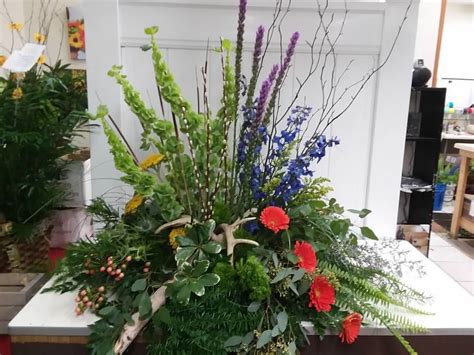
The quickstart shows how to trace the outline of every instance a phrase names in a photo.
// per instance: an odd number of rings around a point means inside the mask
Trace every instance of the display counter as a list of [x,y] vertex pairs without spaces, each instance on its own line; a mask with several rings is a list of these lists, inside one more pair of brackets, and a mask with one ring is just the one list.
[[[419,274],[419,270],[405,270],[402,278],[404,282],[431,297],[423,308],[435,314],[426,316],[410,316],[411,319],[427,328],[430,333],[419,335],[408,335],[407,338],[420,355],[474,355],[474,297],[432,262],[427,259],[406,241],[400,241],[399,249],[405,252],[405,259],[418,262],[422,267],[424,275]],[[89,313],[79,316],[74,313],[75,303],[73,294],[38,293],[9,324],[13,355],[36,355],[40,354],[57,355],[84,355],[89,354],[86,345],[89,332],[88,325],[95,321],[96,317]],[[360,336],[354,344],[341,344],[337,335],[328,335],[322,341],[314,336],[310,336],[311,344],[302,354],[334,355],[379,355],[406,354],[401,345],[386,329],[376,326],[366,326],[361,329]],[[145,354],[145,345],[139,342],[131,348],[130,354]],[[44,286],[50,287],[50,282]]]

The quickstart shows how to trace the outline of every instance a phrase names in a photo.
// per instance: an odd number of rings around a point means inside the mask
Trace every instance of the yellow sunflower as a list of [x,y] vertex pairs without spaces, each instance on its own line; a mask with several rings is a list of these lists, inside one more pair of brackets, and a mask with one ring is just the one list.
[[12,99],[15,100],[20,100],[23,96],[23,90],[19,87],[18,87],[14,89],[12,95]]
[[5,62],[7,59],[7,57],[3,55],[0,55],[0,66],[2,66]]
[[14,30],[19,31],[23,28],[23,24],[21,23],[14,22],[10,22],[8,25],[8,28],[13,31]]
[[41,55],[38,59],[37,63],[40,64],[40,65],[45,63],[46,61],[46,57],[45,55]]
[[182,237],[186,235],[185,230],[185,228],[181,227],[177,228],[172,229],[169,235],[169,243],[173,249],[177,249],[179,245],[178,244],[176,240],[177,237]]
[[35,41],[40,44],[44,43],[46,39],[46,36],[40,33],[35,33],[34,36]]
[[83,48],[83,41],[79,32],[77,32],[75,33],[69,34],[68,38],[68,42],[71,47],[79,49]]
[[127,202],[127,203],[125,207],[125,214],[130,214],[135,213],[138,208],[142,205],[144,201],[144,197],[140,195],[136,194],[135,194],[131,200]]
[[156,153],[155,154],[151,154],[142,161],[139,165],[140,169],[143,170],[147,170],[152,167],[156,166],[165,158],[164,155]]

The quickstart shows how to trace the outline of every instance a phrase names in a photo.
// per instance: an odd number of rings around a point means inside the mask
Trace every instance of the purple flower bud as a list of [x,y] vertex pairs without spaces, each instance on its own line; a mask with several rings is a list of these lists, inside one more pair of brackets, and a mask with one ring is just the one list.
[[238,33],[243,35],[245,22],[246,13],[247,5],[247,0],[240,0],[239,10],[238,27]]
[[274,65],[270,73],[268,78],[262,84],[260,91],[259,97],[257,103],[256,114],[256,118],[254,124],[256,127],[259,125],[265,111],[265,108],[268,96],[273,83],[276,77],[279,67],[278,65]]
[[299,32],[294,32],[290,39],[290,42],[287,49],[286,54],[283,65],[281,69],[281,76],[285,73],[288,68],[291,61],[291,59],[294,54],[296,45],[298,41],[300,35]]
[[254,51],[254,63],[256,59],[258,64],[258,59],[260,58],[262,51],[263,43],[263,39],[265,32],[265,30],[263,26],[259,26],[257,30],[256,35]]

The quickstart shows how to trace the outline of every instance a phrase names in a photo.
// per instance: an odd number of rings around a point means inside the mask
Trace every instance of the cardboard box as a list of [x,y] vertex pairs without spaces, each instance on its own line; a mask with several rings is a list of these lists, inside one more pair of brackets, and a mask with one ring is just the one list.
[[423,254],[426,256],[428,255],[429,235],[429,225],[398,225],[396,235],[396,239],[401,240],[406,240],[408,241]]

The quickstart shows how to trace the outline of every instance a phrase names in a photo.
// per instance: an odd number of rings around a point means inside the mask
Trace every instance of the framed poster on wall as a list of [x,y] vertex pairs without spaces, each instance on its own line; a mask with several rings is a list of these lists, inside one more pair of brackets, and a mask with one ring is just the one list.
[[70,58],[74,60],[86,60],[85,32],[84,27],[84,17],[81,6],[75,6],[73,7],[67,7],[68,31],[68,42],[70,50]]

